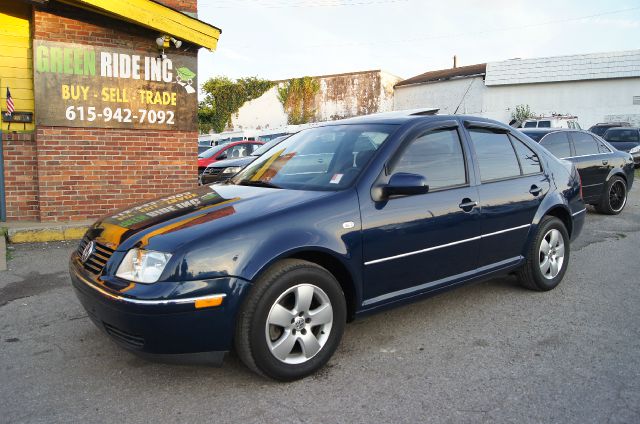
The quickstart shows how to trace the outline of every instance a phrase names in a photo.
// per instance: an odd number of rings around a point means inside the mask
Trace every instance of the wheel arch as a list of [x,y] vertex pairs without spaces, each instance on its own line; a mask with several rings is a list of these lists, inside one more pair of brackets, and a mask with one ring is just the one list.
[[573,228],[573,222],[572,217],[569,211],[562,205],[556,205],[550,209],[545,212],[543,216],[553,216],[561,220],[564,224],[570,237],[572,236]]
[[251,280],[254,280],[258,278],[271,267],[278,262],[285,259],[297,259],[306,261],[315,264],[324,268],[334,276],[342,288],[347,306],[347,320],[352,321],[358,308],[358,299],[360,299],[360,294],[353,273],[344,262],[335,253],[319,247],[311,247],[307,248],[291,250],[283,253],[274,258],[262,267]]

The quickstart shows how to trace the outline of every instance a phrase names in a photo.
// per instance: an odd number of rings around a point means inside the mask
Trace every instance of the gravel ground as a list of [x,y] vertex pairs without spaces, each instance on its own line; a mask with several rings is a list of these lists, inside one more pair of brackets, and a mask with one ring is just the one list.
[[401,308],[386,312],[349,324],[340,349],[324,370],[304,380],[286,384],[267,381],[252,374],[232,355],[221,368],[162,364],[145,361],[117,347],[90,322],[72,292],[66,268],[68,256],[76,244],[60,243],[15,246],[10,252],[9,270],[0,275],[0,423],[204,422],[314,422],[323,423],[370,422],[481,423],[487,422],[542,423],[640,423],[640,262],[640,190],[636,187],[625,210],[620,216],[606,217],[589,211],[583,235],[573,244],[571,263],[563,284],[550,293],[534,293],[519,288],[512,277],[499,278],[453,291]]

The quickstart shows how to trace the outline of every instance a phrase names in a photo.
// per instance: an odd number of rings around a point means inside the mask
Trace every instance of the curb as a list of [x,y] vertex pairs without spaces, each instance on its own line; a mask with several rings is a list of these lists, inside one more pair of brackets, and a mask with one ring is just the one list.
[[14,243],[37,243],[57,241],[78,240],[83,237],[88,228],[88,225],[78,225],[74,226],[66,225],[61,225],[42,228],[8,228],[7,235],[9,242]]

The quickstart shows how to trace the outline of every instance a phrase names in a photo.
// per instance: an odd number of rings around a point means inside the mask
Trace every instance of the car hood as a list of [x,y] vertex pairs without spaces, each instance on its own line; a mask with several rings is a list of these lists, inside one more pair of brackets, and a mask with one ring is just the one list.
[[202,186],[179,194],[163,197],[121,210],[96,222],[88,231],[88,236],[113,249],[120,250],[127,250],[135,246],[170,252],[174,251],[183,245],[206,234],[211,235],[246,225],[270,214],[330,195],[333,192],[292,190],[222,184]]
[[223,168],[239,166],[245,166],[250,163],[257,159],[257,156],[253,156],[249,155],[251,156],[246,156],[241,158],[227,159],[214,162],[208,166],[218,168]]

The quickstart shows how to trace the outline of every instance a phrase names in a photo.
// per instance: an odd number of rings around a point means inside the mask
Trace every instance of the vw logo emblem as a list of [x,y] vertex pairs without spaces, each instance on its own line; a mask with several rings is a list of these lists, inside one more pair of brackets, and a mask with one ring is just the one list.
[[81,260],[83,263],[86,262],[94,251],[95,245],[95,241],[90,241],[84,248],[81,256]]

